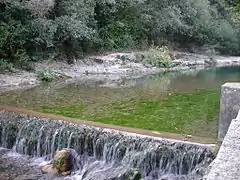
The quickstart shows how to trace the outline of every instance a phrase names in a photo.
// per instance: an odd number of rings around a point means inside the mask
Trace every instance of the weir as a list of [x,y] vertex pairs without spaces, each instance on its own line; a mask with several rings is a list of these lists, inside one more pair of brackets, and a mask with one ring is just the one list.
[[56,151],[63,148],[70,148],[74,150],[75,156],[74,172],[72,172],[71,177],[80,180],[92,180],[96,179],[101,180],[116,180],[137,179],[136,173],[131,173],[134,171],[141,175],[141,178],[146,180],[165,179],[173,180],[176,179],[200,179],[204,176],[205,171],[214,158],[214,154],[211,145],[207,145],[180,141],[157,138],[147,136],[107,129],[75,124],[59,120],[53,120],[11,112],[4,110],[0,110],[0,147],[7,148],[24,155],[28,155],[34,158],[39,157],[43,157],[47,160],[51,159]]

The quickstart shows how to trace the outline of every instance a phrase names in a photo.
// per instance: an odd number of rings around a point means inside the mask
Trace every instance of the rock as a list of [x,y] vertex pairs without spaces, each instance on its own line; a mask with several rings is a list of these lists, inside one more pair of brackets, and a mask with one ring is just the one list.
[[1,171],[0,175],[0,179],[5,180],[12,180],[13,178],[8,175],[8,174],[3,172],[3,174]]
[[66,172],[71,170],[71,155],[70,150],[64,149],[63,150],[57,151],[55,154],[55,155],[53,159],[53,167],[57,169],[59,173],[60,172]]
[[76,59],[74,58],[69,58],[71,59],[67,59],[67,63],[70,65],[71,64],[75,64],[76,63]]
[[208,58],[210,59],[205,59],[204,61],[205,65],[211,67],[215,67],[217,65],[217,61],[212,57]]
[[107,169],[105,170],[96,171],[93,169],[89,169],[89,171],[85,173],[82,177],[82,179],[87,180],[96,180],[94,179],[103,180],[142,180],[142,177],[140,172],[139,169],[133,168],[126,169],[126,167],[123,167],[118,169],[112,170]]
[[135,53],[135,60],[136,64],[138,62],[143,62],[143,61],[145,57],[144,53]]
[[139,170],[137,169],[128,169],[130,170],[126,171],[125,175],[124,173],[123,176],[119,179],[134,180],[141,180],[141,174]]
[[56,168],[54,168],[52,164],[47,165],[43,166],[41,170],[43,174],[44,173],[49,173],[54,174],[58,174],[58,172]]
[[59,174],[64,175],[64,176],[69,174],[72,168],[72,156],[71,151],[67,149],[62,149],[64,150],[56,151],[56,152],[52,162],[53,163],[42,167],[41,171],[44,173]]
[[104,62],[102,59],[98,58],[93,58],[93,61],[99,64],[103,64]]

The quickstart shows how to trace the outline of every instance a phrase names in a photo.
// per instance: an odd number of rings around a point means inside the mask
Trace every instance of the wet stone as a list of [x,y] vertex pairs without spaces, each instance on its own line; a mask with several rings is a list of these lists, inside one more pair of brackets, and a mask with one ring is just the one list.
[[69,175],[71,170],[73,170],[73,165],[72,165],[74,157],[72,157],[71,150],[69,149],[61,149],[63,150],[56,151],[56,152],[53,159],[51,164],[48,164],[42,167],[41,170],[44,173],[59,174],[64,176]]

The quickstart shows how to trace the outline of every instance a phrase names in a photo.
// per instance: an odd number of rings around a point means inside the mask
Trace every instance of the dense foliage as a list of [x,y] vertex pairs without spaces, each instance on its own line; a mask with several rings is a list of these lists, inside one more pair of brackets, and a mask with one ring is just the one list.
[[30,0],[0,0],[0,61],[17,64],[25,68],[28,61],[34,61],[49,58],[63,57],[68,59],[95,51],[119,50],[124,49],[146,48],[152,45],[172,45],[172,47],[199,47],[204,46],[212,48],[222,53],[235,55],[239,54],[239,22],[234,21],[233,14],[229,9],[233,7],[239,9],[237,5],[238,1],[228,0],[153,0],[149,1],[145,0],[103,0],[99,1],[95,0]]

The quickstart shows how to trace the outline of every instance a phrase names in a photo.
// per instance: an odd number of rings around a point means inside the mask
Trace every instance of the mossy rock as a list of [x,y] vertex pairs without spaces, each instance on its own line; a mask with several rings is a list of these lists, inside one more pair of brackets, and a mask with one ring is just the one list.
[[71,170],[71,155],[70,150],[66,149],[64,149],[56,152],[54,157],[53,160],[53,167],[57,169],[59,173],[66,172]]

